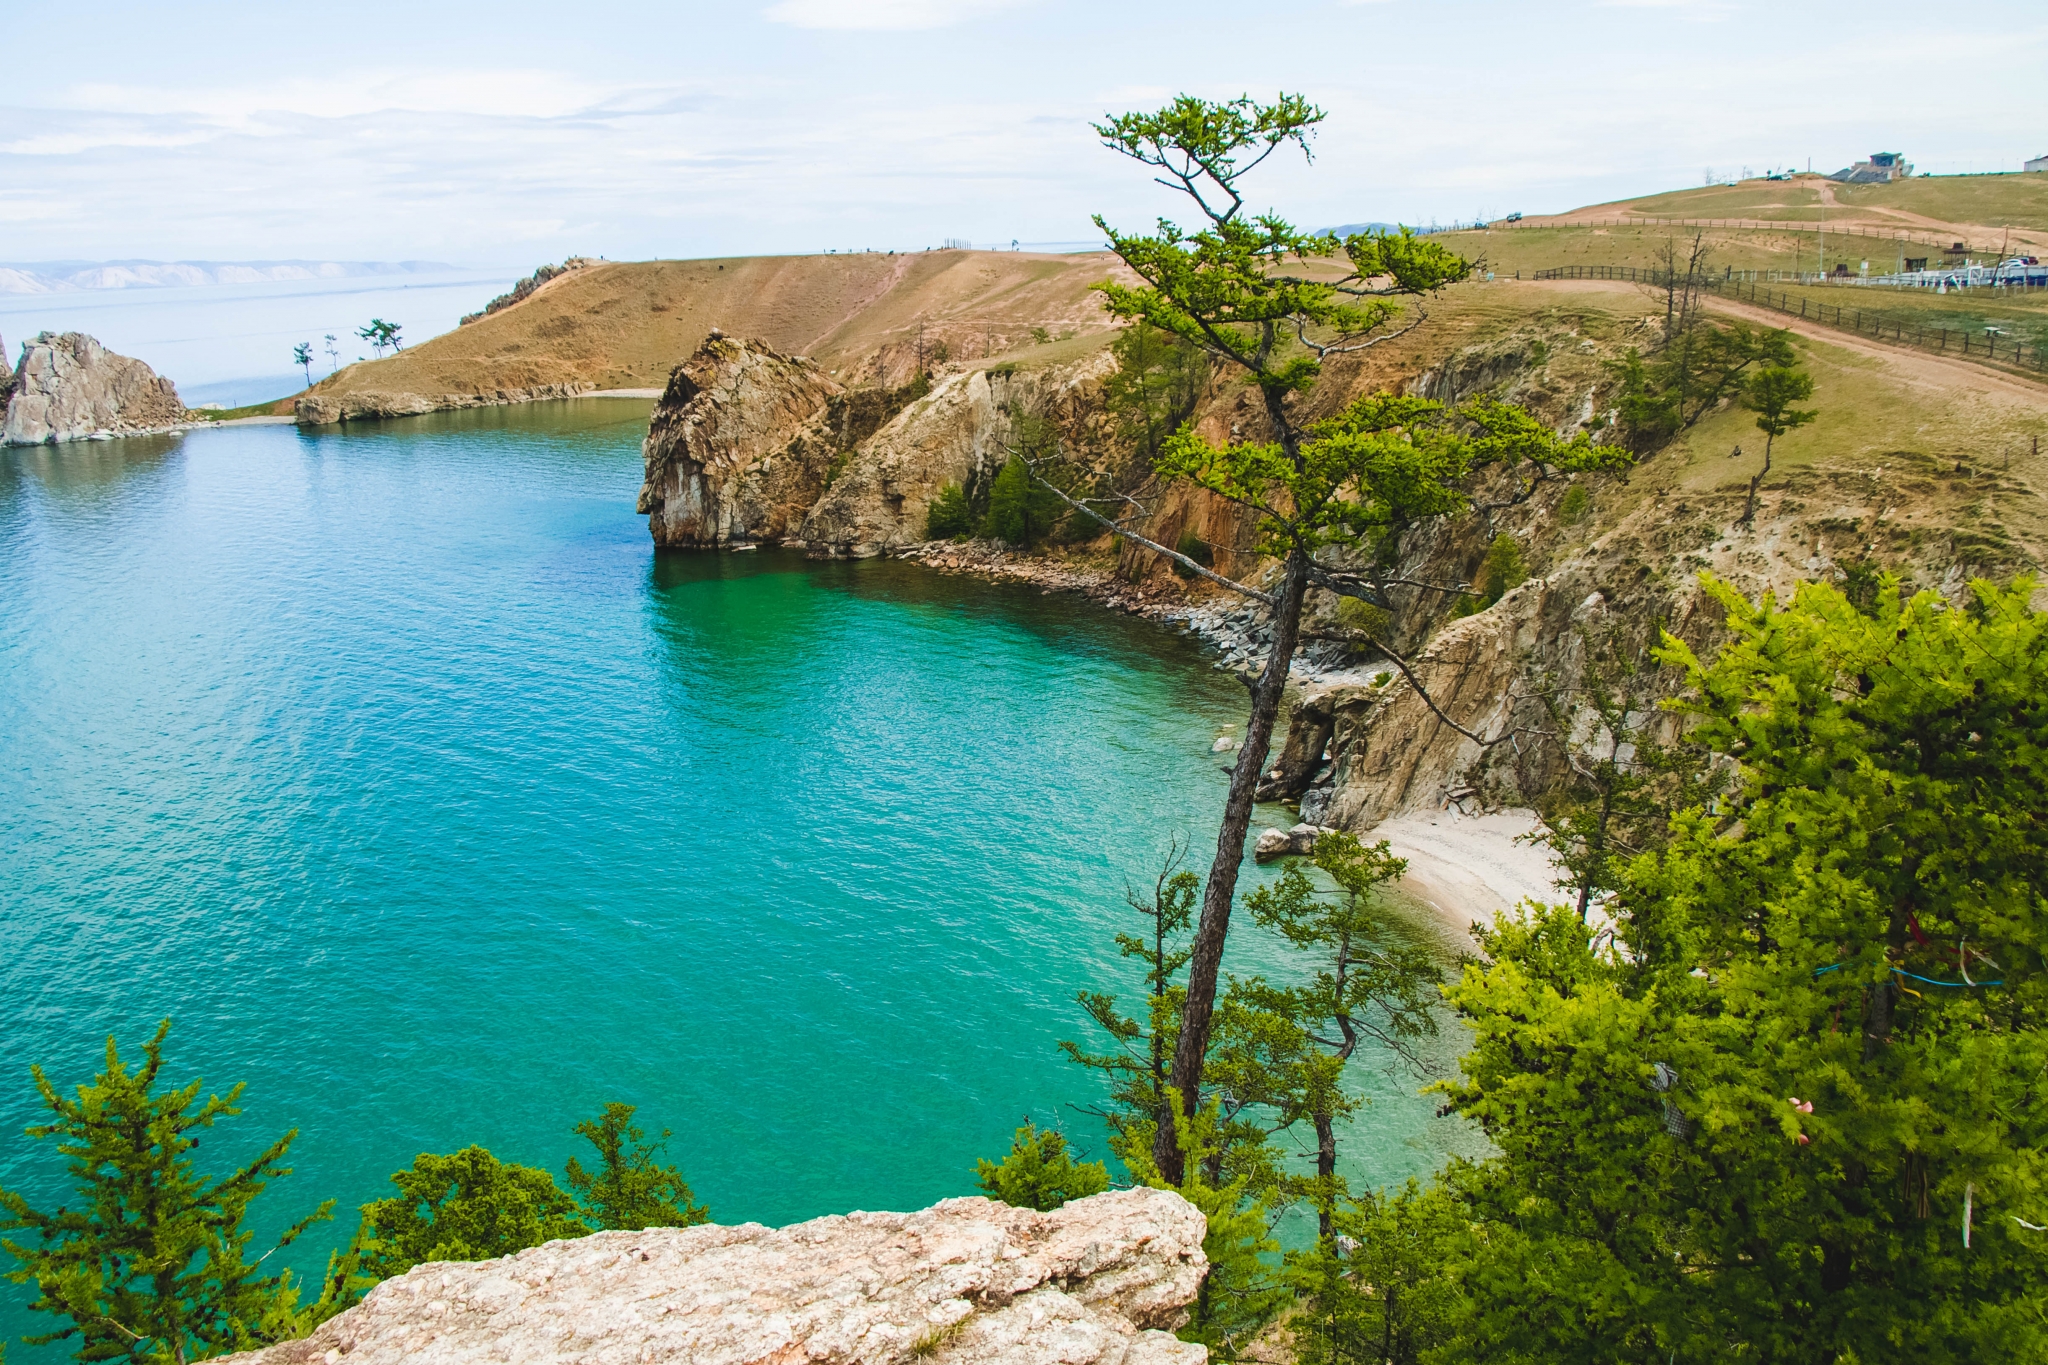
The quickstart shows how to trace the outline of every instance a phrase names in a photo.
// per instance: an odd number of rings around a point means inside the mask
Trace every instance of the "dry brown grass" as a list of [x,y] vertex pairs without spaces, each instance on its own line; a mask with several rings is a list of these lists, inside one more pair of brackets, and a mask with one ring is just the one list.
[[1116,263],[1108,256],[949,251],[900,255],[869,254],[610,263],[554,279],[521,303],[387,359],[359,363],[316,385],[315,392],[481,393],[551,384],[590,383],[602,388],[658,387],[714,327],[814,358],[851,380],[901,382],[915,365],[920,323],[928,352],[943,342],[955,363],[1034,358],[1036,328],[1055,340],[1105,334],[1110,326],[1089,286],[1109,277]]

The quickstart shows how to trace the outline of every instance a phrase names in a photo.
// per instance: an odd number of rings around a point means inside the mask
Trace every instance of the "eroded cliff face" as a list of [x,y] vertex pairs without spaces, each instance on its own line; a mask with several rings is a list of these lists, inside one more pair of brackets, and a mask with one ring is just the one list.
[[636,510],[648,515],[651,535],[659,546],[711,548],[780,540],[791,534],[824,487],[835,450],[826,426],[827,403],[847,391],[813,362],[714,331],[692,356],[673,371],[642,448],[646,474]]
[[1099,385],[1114,363],[1104,351],[1064,365],[1027,370],[971,370],[895,388],[844,388],[809,360],[715,333],[673,374],[643,446],[646,474],[638,505],[658,546],[716,548],[765,543],[802,548],[819,557],[876,555],[924,541],[927,508],[943,486],[982,487],[1009,457],[1018,414],[1028,412],[1067,432],[1100,418]]
[[82,333],[42,333],[27,343],[6,400],[4,427],[0,427],[0,441],[14,446],[75,441],[101,434],[120,435],[165,428],[183,420],[185,409],[171,381],[157,375],[146,363],[108,351],[95,339]]
[[995,476],[1016,443],[1016,414],[1029,413],[1067,434],[1078,431],[1099,415],[1100,382],[1115,368],[1113,358],[1103,350],[1075,362],[1029,370],[975,370],[946,377],[930,393],[907,405],[860,447],[803,521],[801,537],[813,554],[863,557],[924,542],[928,506],[946,484],[975,488]]
[[1202,1214],[1172,1192],[1141,1189],[1100,1194],[1043,1214],[978,1198],[950,1199],[916,1214],[860,1213],[822,1218],[778,1230],[754,1224],[604,1233],[553,1243],[488,1263],[428,1263],[377,1287],[366,1300],[306,1339],[227,1359],[243,1365],[382,1365],[517,1361],[537,1365],[901,1365],[916,1360],[1013,1365],[1199,1365],[1207,1351],[1174,1338],[1205,1272]]

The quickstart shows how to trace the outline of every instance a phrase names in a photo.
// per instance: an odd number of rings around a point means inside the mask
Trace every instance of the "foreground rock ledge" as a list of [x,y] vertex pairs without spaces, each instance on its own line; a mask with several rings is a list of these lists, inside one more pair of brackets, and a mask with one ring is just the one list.
[[914,1360],[1050,1365],[1197,1365],[1207,1351],[1173,1338],[1205,1272],[1203,1216],[1173,1192],[1142,1189],[1101,1194],[1043,1214],[977,1198],[950,1199],[916,1214],[852,1213],[773,1230],[756,1224],[606,1233],[552,1243],[492,1262],[427,1264],[377,1287],[366,1300],[304,1340],[227,1358],[243,1365],[384,1365],[398,1362],[563,1363],[689,1362],[693,1365],[904,1365]]

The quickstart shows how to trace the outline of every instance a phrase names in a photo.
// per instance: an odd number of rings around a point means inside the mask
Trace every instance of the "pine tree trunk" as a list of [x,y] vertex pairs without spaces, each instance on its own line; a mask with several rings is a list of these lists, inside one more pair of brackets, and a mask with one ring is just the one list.
[[1317,1138],[1317,1172],[1319,1180],[1318,1200],[1319,1236],[1326,1245],[1333,1235],[1334,1187],[1336,1160],[1336,1145],[1333,1116],[1329,1113],[1320,1111],[1314,1114],[1314,1125]]
[[[1308,584],[1306,561],[1298,551],[1289,557],[1272,620],[1272,648],[1265,668],[1252,689],[1252,707],[1243,744],[1233,770],[1214,861],[1205,885],[1201,916],[1191,948],[1186,1001],[1172,1069],[1172,1084],[1180,1093],[1183,1113],[1191,1117],[1200,1109],[1199,1092],[1221,961],[1256,789],[1270,751],[1273,732],[1299,636],[1300,618]],[[1172,1184],[1181,1184],[1186,1172],[1175,1134],[1168,1125],[1155,1135],[1154,1159],[1162,1175]]]

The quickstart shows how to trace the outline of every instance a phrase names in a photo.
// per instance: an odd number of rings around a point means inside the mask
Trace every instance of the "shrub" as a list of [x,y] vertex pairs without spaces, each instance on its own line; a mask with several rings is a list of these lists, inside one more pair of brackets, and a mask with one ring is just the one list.
[[990,488],[987,512],[983,523],[984,533],[1017,548],[1026,548],[1048,534],[1059,520],[1061,507],[1057,499],[1036,482],[1022,456],[1012,455],[997,475]]
[[[1177,552],[1205,567],[1213,566],[1213,554],[1211,546],[1190,527],[1182,531],[1174,547]],[[1183,578],[1192,577],[1192,571],[1178,562],[1173,562],[1171,566],[1174,572]]]
[[948,483],[942,487],[927,508],[925,534],[928,540],[948,539],[968,535],[972,528],[972,517],[965,493],[959,484]]
[[1495,604],[1510,590],[1528,579],[1530,575],[1522,559],[1518,542],[1512,534],[1503,531],[1491,541],[1477,584],[1478,596],[1465,596],[1453,610],[1453,618],[1459,618],[1475,614]]
[[1356,598],[1346,597],[1340,599],[1334,611],[1335,618],[1343,626],[1367,635],[1383,638],[1391,623],[1391,615],[1386,609]]
[[1047,1212],[1073,1200],[1105,1191],[1110,1183],[1104,1162],[1074,1163],[1063,1135],[1054,1130],[1039,1131],[1029,1122],[1015,1131],[1011,1150],[1000,1164],[983,1159],[977,1163],[978,1186],[1005,1204]]
[[1583,486],[1575,485],[1568,490],[1559,507],[1560,518],[1568,524],[1574,524],[1584,519],[1591,512],[1592,498]]
[[575,1131],[589,1141],[599,1154],[596,1168],[588,1171],[573,1157],[567,1162],[566,1180],[580,1203],[582,1216],[599,1229],[636,1230],[652,1227],[689,1227],[709,1221],[708,1209],[693,1202],[693,1194],[677,1167],[657,1164],[670,1134],[665,1128],[654,1143],[647,1143],[645,1132],[631,1121],[637,1107],[620,1102],[610,1102],[599,1119],[578,1123]]

